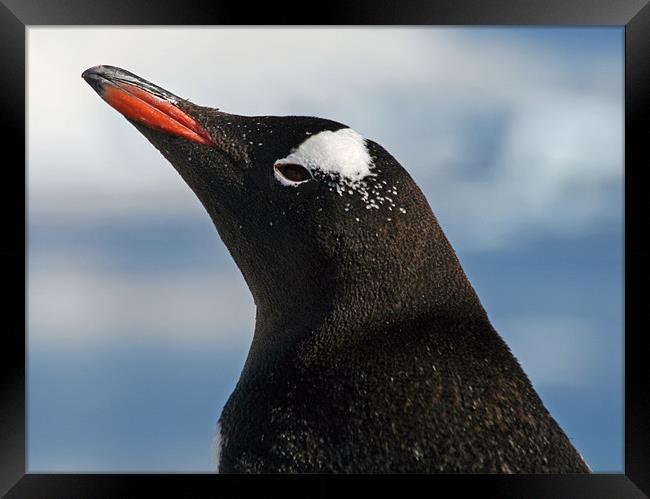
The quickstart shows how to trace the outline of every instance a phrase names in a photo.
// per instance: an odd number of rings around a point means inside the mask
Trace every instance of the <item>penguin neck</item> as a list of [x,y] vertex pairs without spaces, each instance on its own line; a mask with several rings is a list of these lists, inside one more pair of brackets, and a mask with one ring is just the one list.
[[[443,334],[450,330],[458,331],[479,329],[493,331],[486,313],[443,232],[436,222],[429,224],[417,241],[406,241],[382,259],[375,258],[371,263],[359,252],[360,261],[334,281],[330,278],[326,285],[318,282],[329,278],[325,275],[318,276],[307,286],[288,287],[282,303],[256,299],[257,308],[255,333],[244,371],[267,373],[287,359],[301,358],[296,352],[314,349],[325,354],[355,342],[358,349],[374,335],[384,335],[399,331],[411,324],[420,324],[421,338],[415,339],[425,345],[437,340],[431,336]],[[290,296],[296,292],[295,300]]]

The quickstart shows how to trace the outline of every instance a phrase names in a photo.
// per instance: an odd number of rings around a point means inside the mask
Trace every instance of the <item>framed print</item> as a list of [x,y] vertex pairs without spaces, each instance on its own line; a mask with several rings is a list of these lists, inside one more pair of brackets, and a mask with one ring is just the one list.
[[647,103],[648,8],[644,1],[528,4],[468,2],[442,8],[424,2],[355,4],[326,19],[281,20],[272,12],[239,13],[219,5],[160,3],[154,12],[144,3],[5,2],[2,6],[3,90],[6,146],[18,155],[5,163],[12,178],[3,200],[7,214],[5,254],[12,293],[6,299],[8,315],[23,317],[5,336],[1,490],[10,497],[125,495],[136,484],[183,491],[233,478],[231,473],[390,473],[478,488],[500,497],[644,497],[648,492],[647,394],[642,354],[644,257],[642,182],[636,179]]

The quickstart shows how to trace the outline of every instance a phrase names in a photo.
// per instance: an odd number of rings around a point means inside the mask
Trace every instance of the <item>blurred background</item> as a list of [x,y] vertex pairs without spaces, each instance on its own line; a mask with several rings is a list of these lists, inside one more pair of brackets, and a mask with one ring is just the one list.
[[211,444],[219,412],[236,383],[252,337],[255,308],[242,278],[197,199],[163,157],[123,118],[98,97],[79,75],[96,64],[118,65],[196,103],[248,115],[315,115],[340,121],[387,148],[405,166],[423,190],[495,325],[525,369],[544,402],[595,472],[623,471],[623,28],[372,28],[368,29],[76,28],[28,27],[28,468],[29,472],[88,471],[212,471]]

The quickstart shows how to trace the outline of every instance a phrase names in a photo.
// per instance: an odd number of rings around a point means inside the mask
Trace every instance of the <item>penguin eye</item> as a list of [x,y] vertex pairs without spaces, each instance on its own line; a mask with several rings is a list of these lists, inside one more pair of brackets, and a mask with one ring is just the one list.
[[274,168],[276,175],[281,180],[287,181],[291,183],[297,183],[306,181],[312,179],[312,175],[309,169],[306,168],[299,164],[293,163],[275,163]]

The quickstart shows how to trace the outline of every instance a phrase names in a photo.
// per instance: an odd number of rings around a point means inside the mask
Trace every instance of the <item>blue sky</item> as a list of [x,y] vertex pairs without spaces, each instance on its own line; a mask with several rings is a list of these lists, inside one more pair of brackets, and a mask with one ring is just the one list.
[[554,28],[230,29],[144,29],[30,28],[28,33],[29,249],[28,272],[28,467],[30,471],[211,471],[210,445],[218,413],[236,383],[252,336],[255,309],[244,283],[203,209],[175,172],[129,123],[103,103],[79,77],[83,69],[100,63],[119,65],[195,102],[242,114],[301,114],[328,117],[347,124],[384,146],[404,165],[422,188],[496,327],[520,361],[546,405],[595,471],[623,470],[623,215],[623,30],[619,28]]

